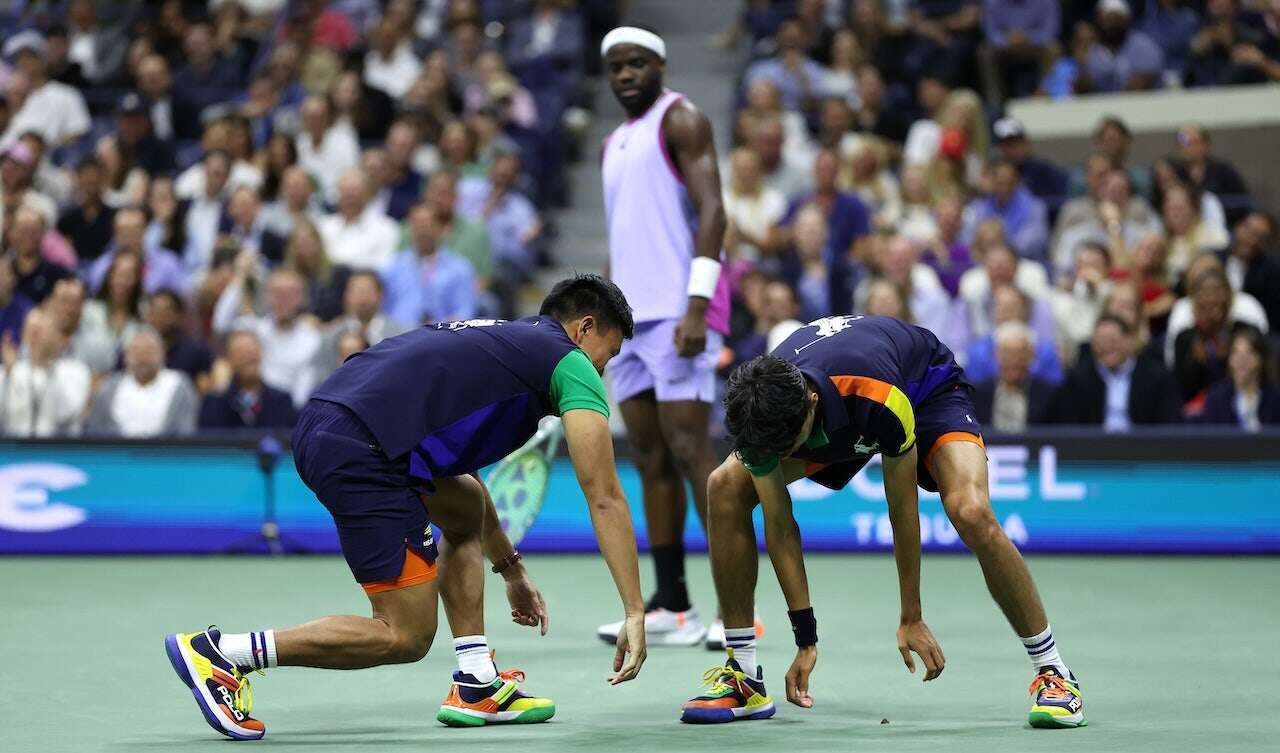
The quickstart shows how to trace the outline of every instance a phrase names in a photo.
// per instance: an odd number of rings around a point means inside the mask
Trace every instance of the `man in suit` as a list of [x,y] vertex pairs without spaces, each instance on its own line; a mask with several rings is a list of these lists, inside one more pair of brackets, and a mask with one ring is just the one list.
[[255,333],[245,330],[237,330],[228,335],[225,349],[227,361],[231,371],[231,380],[226,390],[205,396],[200,410],[199,427],[204,429],[292,428],[296,420],[296,413],[289,395],[264,383],[261,376],[262,352],[260,341]]
[[1156,360],[1140,353],[1133,329],[1121,319],[1112,315],[1103,315],[1095,326],[1091,346],[1092,357],[1081,361],[1068,375],[1052,400],[1049,422],[1060,424],[1100,425],[1108,432],[1126,432],[1134,425],[1177,423],[1180,419],[1181,409],[1178,384],[1170,372]]
[[1053,385],[1031,375],[1031,365],[1036,353],[1035,334],[1027,324],[1016,320],[1003,323],[996,330],[994,336],[997,367],[997,377],[976,385],[972,396],[978,422],[996,431],[1016,433],[1025,430],[1027,426],[1043,422],[1053,395]]
[[1256,298],[1265,310],[1272,330],[1280,329],[1280,265],[1271,253],[1276,242],[1276,230],[1274,218],[1265,212],[1255,210],[1250,212],[1235,226],[1232,246],[1219,253],[1232,289],[1249,294]]

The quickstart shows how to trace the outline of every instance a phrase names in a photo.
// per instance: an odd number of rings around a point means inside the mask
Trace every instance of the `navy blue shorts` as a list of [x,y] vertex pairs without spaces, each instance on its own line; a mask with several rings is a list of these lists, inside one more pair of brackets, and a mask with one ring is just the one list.
[[[965,383],[958,383],[930,396],[914,410],[918,462],[917,467],[918,485],[927,491],[938,492],[938,485],[931,472],[933,457],[938,448],[950,441],[970,441],[984,447],[970,395],[970,386]],[[823,486],[835,490],[843,489],[871,458],[869,457],[827,464],[809,463],[806,468],[806,477]]]
[[412,549],[430,564],[439,556],[431,528],[429,514],[414,480],[410,477],[407,457],[389,459],[365,426],[349,409],[336,403],[313,399],[302,409],[293,434],[293,453],[298,474],[334,518],[344,556],[357,582],[366,583],[396,580],[406,566],[406,548]]

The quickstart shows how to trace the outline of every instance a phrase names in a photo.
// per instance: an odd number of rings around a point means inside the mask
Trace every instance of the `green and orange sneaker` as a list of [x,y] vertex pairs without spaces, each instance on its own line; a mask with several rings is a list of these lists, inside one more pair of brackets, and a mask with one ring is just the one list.
[[1053,729],[1082,727],[1087,725],[1083,712],[1083,701],[1079,684],[1073,676],[1063,677],[1059,670],[1053,667],[1042,667],[1030,685],[1029,692],[1032,698],[1032,705],[1027,722],[1033,727]]

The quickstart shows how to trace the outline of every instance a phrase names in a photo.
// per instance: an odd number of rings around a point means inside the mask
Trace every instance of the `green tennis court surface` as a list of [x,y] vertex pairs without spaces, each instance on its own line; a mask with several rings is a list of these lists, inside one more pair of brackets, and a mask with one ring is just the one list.
[[[295,750],[423,751],[464,744],[479,750],[557,751],[694,751],[719,746],[762,751],[1022,751],[1031,750],[1162,751],[1274,749],[1280,725],[1272,700],[1280,659],[1273,646],[1280,629],[1280,566],[1278,559],[1031,558],[1065,658],[1083,682],[1089,728],[1053,732],[1026,728],[1028,661],[985,592],[976,562],[964,556],[925,556],[924,613],[949,659],[944,675],[926,686],[904,670],[894,644],[897,600],[893,563],[889,556],[809,557],[809,570],[821,638],[814,709],[805,711],[783,703],[781,677],[792,656],[790,632],[771,570],[762,567],[760,610],[770,629],[760,649],[770,690],[780,707],[775,719],[706,728],[678,724],[678,708],[721,655],[698,649],[654,648],[639,680],[613,689],[604,683],[612,651],[594,637],[595,626],[620,615],[605,568],[596,557],[529,557],[532,572],[549,602],[552,631],[546,639],[497,619],[507,612],[497,577],[489,579],[490,641],[499,651],[499,665],[528,671],[530,690],[556,699],[559,713],[549,724],[453,731],[433,721],[454,664],[448,636],[442,631],[426,661],[413,665],[345,673],[282,668],[254,680],[255,714],[269,726],[266,740],[244,745]],[[230,744],[206,726],[188,692],[169,668],[161,643],[164,633],[217,623],[229,630],[273,627],[333,612],[365,613],[367,604],[337,557],[278,559],[0,559],[0,716],[4,751],[225,751]],[[691,560],[691,589],[704,614],[714,607],[706,559]]]

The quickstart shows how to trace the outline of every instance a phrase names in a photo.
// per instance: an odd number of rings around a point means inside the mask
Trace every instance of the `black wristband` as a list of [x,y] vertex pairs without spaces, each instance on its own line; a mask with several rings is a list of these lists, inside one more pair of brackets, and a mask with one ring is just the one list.
[[796,610],[788,610],[788,616],[791,622],[797,647],[805,647],[814,646],[817,642],[816,621],[812,607]]

